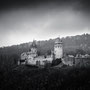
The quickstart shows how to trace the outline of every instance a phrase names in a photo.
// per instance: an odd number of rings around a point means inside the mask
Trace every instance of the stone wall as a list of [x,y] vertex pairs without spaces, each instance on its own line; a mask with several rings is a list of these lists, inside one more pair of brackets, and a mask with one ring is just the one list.
[[66,57],[62,59],[62,61],[65,65],[72,66],[86,66],[90,65],[90,58],[83,58],[79,57],[81,58],[70,57]]
[[90,65],[90,58],[75,58],[75,66],[86,66]]

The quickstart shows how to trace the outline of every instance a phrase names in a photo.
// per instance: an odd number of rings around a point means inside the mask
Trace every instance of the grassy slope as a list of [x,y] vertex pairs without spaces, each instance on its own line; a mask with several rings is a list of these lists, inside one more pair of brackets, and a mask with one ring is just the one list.
[[56,68],[46,68],[48,69],[42,68],[44,69],[40,68],[36,68],[24,66],[18,66],[20,67],[7,71],[9,72],[5,71],[0,71],[0,90],[5,90],[3,89],[10,90],[53,90],[51,89],[58,90],[90,90],[90,67],[86,68],[82,67],[82,68],[69,67],[65,67],[60,69]]

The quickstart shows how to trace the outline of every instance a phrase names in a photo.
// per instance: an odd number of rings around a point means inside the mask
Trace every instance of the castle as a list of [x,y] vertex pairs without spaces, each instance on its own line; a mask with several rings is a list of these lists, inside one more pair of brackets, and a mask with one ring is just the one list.
[[53,61],[54,61],[54,62],[58,60],[60,61],[60,59],[63,65],[71,66],[75,65],[74,66],[80,65],[78,66],[84,65],[84,66],[88,65],[89,62],[90,64],[90,55],[87,54],[83,55],[79,55],[79,57],[77,53],[76,57],[72,55],[69,55],[65,56],[65,52],[63,55],[63,44],[60,38],[56,38],[54,45],[54,51],[51,51],[51,55],[43,56],[45,55],[41,56],[38,56],[37,52],[38,50],[37,49],[37,45],[35,40],[33,40],[32,44],[30,46],[30,50],[27,52],[23,52],[20,57],[20,60],[18,61],[18,65],[23,64],[27,65],[31,65],[42,66],[40,65],[45,66],[47,63],[51,63],[52,65]]
[[[57,38],[56,39],[54,45],[54,51],[51,52],[51,55],[45,56],[47,57],[42,56],[38,56],[37,51],[37,47],[36,42],[34,39],[33,41],[30,47],[30,48],[29,52],[23,52],[21,55],[20,61],[17,63],[20,64],[33,65],[45,65],[47,63],[52,63],[52,61],[58,59],[62,59],[63,55],[63,44],[59,37]],[[48,47],[48,46],[47,45],[47,47]]]

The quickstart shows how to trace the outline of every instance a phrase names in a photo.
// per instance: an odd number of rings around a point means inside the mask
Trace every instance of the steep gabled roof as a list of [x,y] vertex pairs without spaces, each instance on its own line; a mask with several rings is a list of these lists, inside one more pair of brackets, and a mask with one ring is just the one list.
[[34,39],[30,47],[33,48],[37,48],[36,41]]

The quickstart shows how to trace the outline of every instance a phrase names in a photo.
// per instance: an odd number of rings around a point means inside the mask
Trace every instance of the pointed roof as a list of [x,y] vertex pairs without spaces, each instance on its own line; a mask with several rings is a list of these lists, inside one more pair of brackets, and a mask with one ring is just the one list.
[[31,48],[37,48],[36,41],[34,39],[31,45]]
[[62,43],[61,39],[58,37],[57,39],[56,37],[55,43],[58,44],[58,43]]

